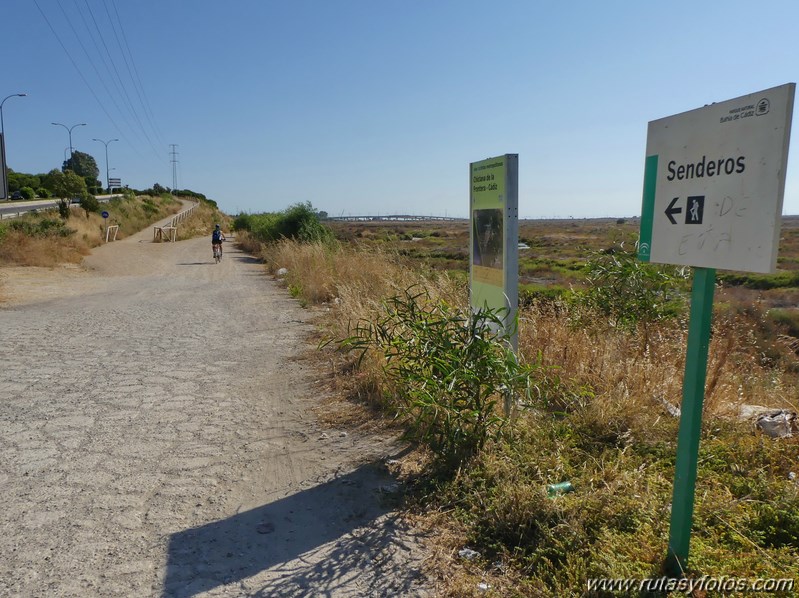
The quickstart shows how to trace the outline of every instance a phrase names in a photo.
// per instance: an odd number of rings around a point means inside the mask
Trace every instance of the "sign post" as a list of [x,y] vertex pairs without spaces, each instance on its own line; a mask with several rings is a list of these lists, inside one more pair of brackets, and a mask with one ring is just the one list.
[[4,140],[2,133],[0,133],[0,200],[8,199],[7,173]]
[[[484,309],[504,309],[504,326],[514,352],[518,349],[517,311],[518,307],[518,154],[506,154],[469,164],[470,204],[470,304],[473,311]],[[505,414],[510,414],[510,397],[505,397]]]
[[687,568],[711,324],[716,268],[755,272],[772,272],[776,267],[795,84],[791,83],[648,123],[648,130],[639,251],[639,259],[659,263],[695,266],[671,515],[669,545],[665,568],[673,577],[683,575]]

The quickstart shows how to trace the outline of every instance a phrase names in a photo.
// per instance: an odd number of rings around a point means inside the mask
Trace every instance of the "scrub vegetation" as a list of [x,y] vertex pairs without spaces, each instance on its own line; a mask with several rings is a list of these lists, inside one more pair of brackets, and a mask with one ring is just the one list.
[[130,195],[95,206],[83,201],[78,205],[66,205],[64,209],[41,210],[17,218],[0,221],[0,263],[10,265],[51,267],[61,263],[79,263],[90,250],[104,242],[106,222],[98,212],[106,209],[110,214],[107,224],[119,224],[118,240],[124,238],[180,210],[182,204],[169,193],[155,197]]
[[[661,577],[664,573],[685,352],[690,269],[665,268],[637,263],[633,254],[637,222],[609,221],[522,222],[521,296],[518,361],[512,359],[504,339],[469,318],[466,277],[468,234],[466,223],[334,223],[335,241],[305,243],[288,237],[256,248],[273,272],[286,267],[285,284],[304,304],[324,306],[325,353],[333,365],[329,384],[366,416],[400,424],[417,448],[396,467],[404,482],[407,507],[435,539],[429,571],[451,596],[583,596],[588,578]],[[717,292],[710,353],[688,576],[794,577],[799,569],[799,445],[796,438],[769,438],[740,416],[744,404],[799,411],[799,359],[794,351],[799,320],[793,312],[799,292],[783,285],[759,292],[724,276]],[[784,243],[794,245],[794,221],[785,224]],[[558,494],[547,487],[567,481],[573,491]],[[457,556],[467,546],[480,554],[469,560]],[[514,397],[509,418],[502,407],[508,393]],[[482,314],[483,324],[498,314]],[[782,251],[786,260],[799,251]]]

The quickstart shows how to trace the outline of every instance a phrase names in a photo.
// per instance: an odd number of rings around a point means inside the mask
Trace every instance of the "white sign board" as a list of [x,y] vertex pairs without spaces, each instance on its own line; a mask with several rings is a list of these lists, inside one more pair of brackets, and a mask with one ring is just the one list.
[[512,346],[516,349],[518,340],[516,326],[518,301],[518,154],[507,154],[469,164],[470,208],[470,301],[473,309],[507,309],[504,315],[506,330],[510,333]]
[[652,262],[765,273],[774,271],[776,265],[795,84],[791,83],[651,122],[648,129],[639,259]]

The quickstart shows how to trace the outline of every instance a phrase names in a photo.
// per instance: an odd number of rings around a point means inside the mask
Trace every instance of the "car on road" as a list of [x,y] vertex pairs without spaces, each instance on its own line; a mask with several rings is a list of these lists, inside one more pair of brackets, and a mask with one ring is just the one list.
[[11,194],[10,199],[13,200],[20,200],[24,199],[23,195],[18,191],[16,191]]

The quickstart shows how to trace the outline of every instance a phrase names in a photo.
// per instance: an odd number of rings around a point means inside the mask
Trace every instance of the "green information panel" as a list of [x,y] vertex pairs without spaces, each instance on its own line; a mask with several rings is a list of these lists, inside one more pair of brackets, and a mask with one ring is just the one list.
[[489,309],[509,308],[506,325],[510,327],[514,323],[518,304],[518,154],[507,154],[470,164],[470,300],[473,309]]

